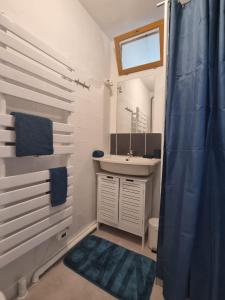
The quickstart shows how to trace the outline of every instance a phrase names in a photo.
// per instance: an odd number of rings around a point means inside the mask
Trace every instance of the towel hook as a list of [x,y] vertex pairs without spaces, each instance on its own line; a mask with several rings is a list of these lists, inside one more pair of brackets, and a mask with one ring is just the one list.
[[90,90],[90,85],[87,85],[86,82],[82,82],[78,79],[74,79],[76,80],[73,80],[76,84],[82,86],[82,87],[87,89]]

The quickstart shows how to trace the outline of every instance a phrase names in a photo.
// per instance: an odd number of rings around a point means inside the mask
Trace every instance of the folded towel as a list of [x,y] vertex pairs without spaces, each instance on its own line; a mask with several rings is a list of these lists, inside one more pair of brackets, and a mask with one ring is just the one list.
[[58,168],[54,168],[49,170],[50,172],[50,178],[51,198],[51,203],[53,207],[56,206],[60,205],[66,202],[67,194],[68,177],[67,176],[67,168],[65,167],[60,167]]
[[16,156],[21,157],[21,156],[44,155],[49,155],[53,154],[53,126],[52,121],[46,118],[36,116],[17,112],[13,112],[11,113],[15,118],[16,144]]

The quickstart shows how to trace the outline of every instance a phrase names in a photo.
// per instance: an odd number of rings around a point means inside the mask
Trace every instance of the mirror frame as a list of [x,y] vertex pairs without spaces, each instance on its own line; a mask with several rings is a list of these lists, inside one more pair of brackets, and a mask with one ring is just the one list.
[[[129,32],[121,35],[114,38],[115,47],[117,64],[118,68],[119,75],[126,75],[132,73],[141,71],[158,67],[163,65],[163,59],[164,37],[164,21],[163,19],[158,21],[139,28]],[[161,60],[150,63],[130,68],[124,69],[123,70],[122,61],[122,56],[121,49],[120,45],[122,41],[126,41],[128,39],[135,37],[151,30],[155,29],[159,27],[160,43],[160,59]]]

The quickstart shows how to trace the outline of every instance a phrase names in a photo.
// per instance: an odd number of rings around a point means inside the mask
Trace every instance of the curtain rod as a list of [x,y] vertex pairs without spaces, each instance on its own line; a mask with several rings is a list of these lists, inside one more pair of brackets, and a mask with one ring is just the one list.
[[[190,0],[178,0],[178,4],[179,3],[183,6],[184,6],[188,3],[192,1]],[[162,1],[156,4],[157,7],[160,7],[166,4],[164,3],[167,1]]]

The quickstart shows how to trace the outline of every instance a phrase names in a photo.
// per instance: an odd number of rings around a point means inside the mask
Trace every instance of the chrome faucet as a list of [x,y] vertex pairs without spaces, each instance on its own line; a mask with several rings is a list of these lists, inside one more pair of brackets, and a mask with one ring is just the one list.
[[131,148],[128,153],[127,152],[127,156],[130,158],[133,157],[133,150]]

